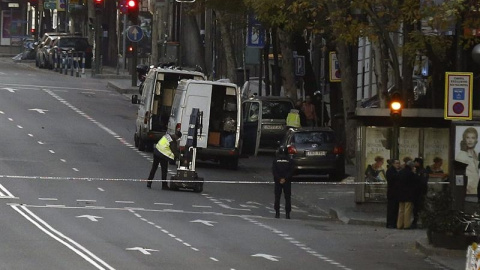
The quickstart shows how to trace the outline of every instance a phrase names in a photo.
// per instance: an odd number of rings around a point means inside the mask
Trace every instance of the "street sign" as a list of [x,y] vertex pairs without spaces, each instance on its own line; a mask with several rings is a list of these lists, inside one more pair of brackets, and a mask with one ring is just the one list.
[[473,108],[472,107],[472,96],[473,88],[472,90],[473,80],[473,73],[453,72],[446,72],[445,81],[445,101],[444,118],[454,120],[471,120]]
[[338,60],[337,57],[336,52],[330,52],[329,63],[330,82],[341,82],[341,73]]
[[127,37],[130,41],[135,42],[136,42],[140,41],[143,37],[143,30],[137,25],[132,25],[134,26],[130,26],[127,30]]
[[294,56],[295,68],[295,76],[300,76],[298,77],[305,76],[305,56],[296,55]]

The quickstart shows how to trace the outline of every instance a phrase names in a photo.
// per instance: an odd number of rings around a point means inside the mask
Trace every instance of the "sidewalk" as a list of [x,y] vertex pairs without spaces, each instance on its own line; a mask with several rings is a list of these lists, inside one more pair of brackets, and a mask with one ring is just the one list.
[[[386,203],[370,203],[356,204],[354,200],[355,196],[355,189],[354,185],[343,184],[330,188],[326,191],[324,185],[308,184],[311,179],[300,177],[296,180],[307,184],[300,184],[294,183],[293,188],[292,199],[295,204],[307,208],[313,213],[323,216],[329,216],[346,224],[375,226],[385,228],[386,222]],[[426,230],[413,230],[411,242],[415,244],[416,249],[421,252],[430,259],[445,268],[455,270],[465,268],[466,250],[450,250],[435,248],[427,243]],[[116,68],[103,67],[102,73],[93,77],[96,79],[101,79],[105,81],[107,87],[125,95],[138,94],[138,86],[132,86],[131,76],[124,70],[119,70],[118,75]],[[271,178],[270,167],[264,164],[271,164],[273,156],[261,155],[240,160],[240,167],[247,167],[255,176],[263,179],[267,179]],[[342,182],[353,182],[355,174],[355,167],[351,165],[346,165],[346,172],[348,176]],[[92,78],[90,69],[85,74],[85,78]],[[28,63],[26,60],[26,64],[35,68],[35,63]],[[320,181],[327,181],[323,177]]]

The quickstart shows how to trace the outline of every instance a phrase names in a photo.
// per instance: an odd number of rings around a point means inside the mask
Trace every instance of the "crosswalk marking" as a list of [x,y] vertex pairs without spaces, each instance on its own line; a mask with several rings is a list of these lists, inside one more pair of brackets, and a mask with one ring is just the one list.
[[4,186],[0,184],[0,198],[15,198],[15,196],[8,191]]

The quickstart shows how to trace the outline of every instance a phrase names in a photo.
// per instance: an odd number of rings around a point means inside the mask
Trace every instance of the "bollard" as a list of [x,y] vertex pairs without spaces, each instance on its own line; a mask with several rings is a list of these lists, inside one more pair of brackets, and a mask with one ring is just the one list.
[[62,73],[62,63],[63,53],[64,52],[60,53],[59,54],[57,57],[57,61],[58,61],[57,65],[58,65],[57,71],[60,73]]
[[58,59],[57,61],[58,56],[57,58],[57,53],[55,53],[53,59],[53,64],[52,62],[54,72],[58,72],[57,71],[58,66],[57,68]]
[[83,52],[82,57],[82,74],[85,74],[85,61],[86,57],[85,52]]
[[80,77],[79,71],[80,55],[77,51],[76,56],[76,62],[75,60],[76,66],[76,77]]
[[68,64],[69,54],[70,53],[66,52],[64,63],[64,75],[67,75],[68,71]]
[[74,70],[74,64],[75,60],[74,55],[76,53],[72,52],[71,54],[71,58],[70,71],[71,69],[70,75],[73,76]]

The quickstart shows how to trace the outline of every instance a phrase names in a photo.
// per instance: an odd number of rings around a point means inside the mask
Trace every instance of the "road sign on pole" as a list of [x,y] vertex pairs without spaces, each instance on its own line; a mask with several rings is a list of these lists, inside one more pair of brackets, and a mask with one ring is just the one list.
[[297,55],[295,57],[294,55],[295,69],[295,76],[300,76],[298,77],[305,76],[305,56]]
[[330,75],[330,82],[341,82],[341,73],[339,63],[337,57],[336,52],[330,52],[329,63],[330,71],[329,69]]
[[127,37],[130,41],[135,42],[136,42],[140,41],[143,37],[144,34],[142,29],[137,25],[131,25],[127,30]]
[[472,107],[473,77],[473,73],[453,72],[446,72],[445,81],[445,106],[444,113],[445,111],[444,119],[461,120],[471,120],[473,108]]

